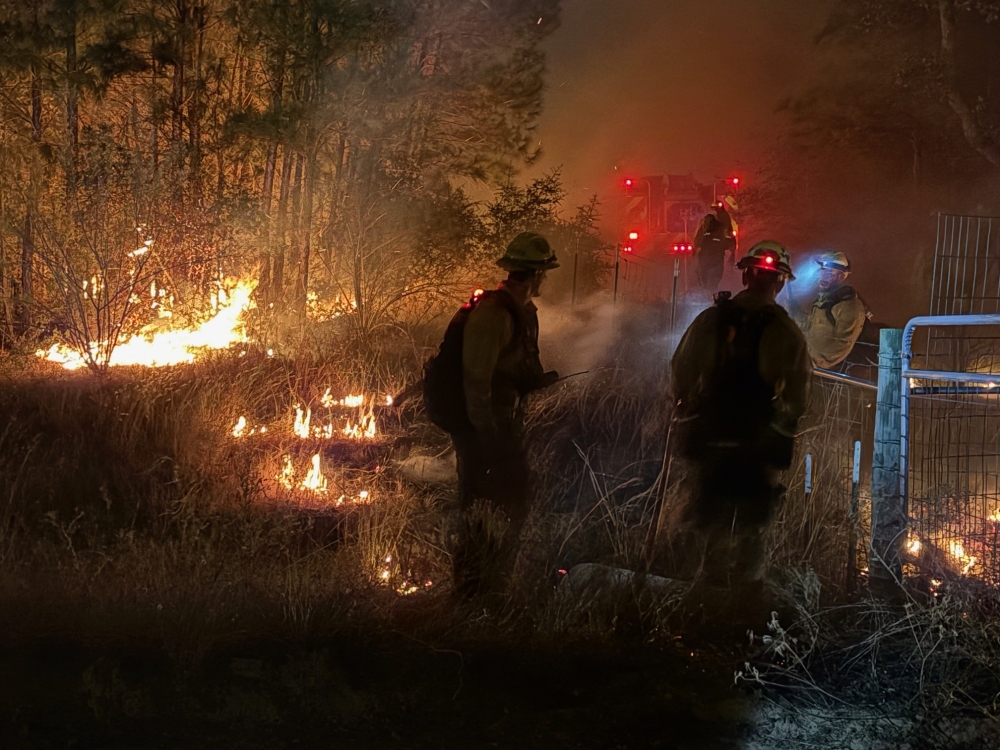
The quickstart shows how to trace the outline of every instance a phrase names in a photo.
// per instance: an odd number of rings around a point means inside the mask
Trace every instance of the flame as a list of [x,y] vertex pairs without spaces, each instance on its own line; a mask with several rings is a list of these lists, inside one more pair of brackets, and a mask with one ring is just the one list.
[[282,469],[275,477],[276,481],[289,490],[293,489],[293,485],[295,473],[293,464],[290,455],[284,455]]
[[[108,366],[139,365],[153,367],[168,366],[193,362],[201,350],[221,350],[247,340],[240,318],[249,307],[256,280],[239,280],[229,294],[222,287],[212,298],[213,315],[206,321],[192,328],[159,331],[147,334],[138,333],[120,341],[112,350]],[[83,368],[88,363],[81,353],[62,344],[55,344],[47,350],[38,350],[36,355],[72,370]],[[98,342],[91,342],[89,346],[92,357],[96,358],[102,348]],[[158,290],[157,301],[163,306],[162,290]],[[167,309],[162,317],[170,318],[170,313]]]
[[[336,437],[344,437],[355,440],[374,439],[377,435],[377,422],[374,412],[374,399],[370,399],[363,394],[350,395],[336,400],[331,394],[331,389],[327,388],[320,400],[321,405],[329,410],[337,407],[358,410],[357,416],[346,416],[346,423],[339,427],[335,425],[333,416],[329,417],[324,423],[314,424],[312,410],[308,406],[304,409],[298,404],[294,406],[293,433],[301,439],[330,439]],[[386,396],[387,403],[391,402],[391,397]],[[366,411],[365,407],[366,401],[369,405]]]
[[920,540],[915,538],[908,542],[907,549],[911,554],[915,555],[919,554],[922,546]]
[[958,540],[948,540],[948,551],[962,566],[962,575],[967,575],[973,568],[976,564],[978,559],[974,556],[967,555],[963,543]]
[[305,439],[310,438],[311,409],[307,408],[304,412],[300,406],[294,406],[295,412],[293,427],[293,433],[298,437]]
[[989,521],[995,523],[1000,523],[1000,507],[991,513],[988,518]]
[[311,467],[300,485],[301,489],[308,490],[324,495],[327,491],[327,481],[321,470],[321,455],[318,453],[313,455],[311,462]]

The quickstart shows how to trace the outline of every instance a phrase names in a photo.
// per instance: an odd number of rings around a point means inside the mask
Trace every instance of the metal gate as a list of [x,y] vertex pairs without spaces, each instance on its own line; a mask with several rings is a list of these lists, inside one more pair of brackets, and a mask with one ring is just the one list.
[[[979,315],[937,315],[912,319],[904,329],[902,345],[901,430],[900,478],[909,527],[905,548],[906,556],[923,570],[939,578],[961,575],[1000,585],[1000,378],[995,363],[1000,352],[1000,314]],[[952,305],[969,307],[970,300],[953,299]],[[918,329],[926,329],[926,335],[914,335]],[[994,258],[993,269],[1000,268]]]
[[683,298],[693,286],[696,260],[691,255],[669,256],[661,260],[620,252],[615,268],[615,300],[643,304],[672,301],[675,293],[674,283],[676,278],[676,294],[678,299]]

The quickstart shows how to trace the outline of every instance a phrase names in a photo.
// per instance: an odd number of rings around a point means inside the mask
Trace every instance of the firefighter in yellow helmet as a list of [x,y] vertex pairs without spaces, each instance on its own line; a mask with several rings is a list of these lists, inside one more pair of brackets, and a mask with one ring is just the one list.
[[821,254],[816,261],[819,265],[818,295],[807,313],[798,307],[790,289],[791,313],[804,332],[812,361],[817,368],[829,369],[841,363],[850,353],[862,330],[865,321],[869,314],[864,302],[852,286],[845,283],[851,269],[847,255],[838,251],[828,251]]
[[509,274],[496,290],[478,291],[453,317],[437,356],[425,364],[424,399],[429,418],[451,436],[456,453],[459,482],[460,519],[452,551],[455,591],[461,599],[498,592],[512,560],[520,531],[530,509],[532,494],[528,461],[523,442],[523,415],[526,396],[557,381],[557,372],[544,372],[539,357],[537,308],[533,302],[549,270],[560,266],[547,240],[535,232],[522,232],[512,240],[497,264]]
[[720,292],[714,305],[700,314],[683,335],[672,361],[671,388],[675,406],[675,433],[681,455],[690,463],[690,491],[682,515],[682,533],[671,543],[675,571],[690,573],[695,556],[709,579],[719,583],[758,579],[762,562],[762,534],[784,489],[777,481],[777,472],[790,466],[798,421],[807,408],[811,366],[803,334],[775,299],[787,280],[793,278],[787,250],[775,241],[758,242],[739,262],[745,289],[734,297]]

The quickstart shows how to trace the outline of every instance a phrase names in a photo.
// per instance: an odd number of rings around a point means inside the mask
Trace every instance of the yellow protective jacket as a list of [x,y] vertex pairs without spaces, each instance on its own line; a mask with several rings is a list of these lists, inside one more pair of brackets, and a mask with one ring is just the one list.
[[[463,384],[468,416],[477,433],[487,435],[508,431],[518,426],[521,397],[547,383],[539,357],[537,308],[530,300],[521,306],[501,283],[497,292],[485,297],[468,316],[463,333]],[[509,295],[509,299],[497,298],[501,295]]]
[[853,288],[847,285],[843,285],[833,290],[820,294],[808,313],[796,315],[804,333],[812,362],[817,368],[829,369],[842,362],[848,356],[861,332],[868,313],[865,304]]
[[[735,306],[754,313],[770,305],[772,317],[761,332],[757,354],[757,366],[760,379],[773,394],[771,405],[771,427],[785,437],[794,437],[798,421],[807,408],[812,368],[803,334],[782,307],[748,291],[742,291],[730,301]],[[683,419],[699,416],[701,405],[719,396],[712,393],[710,381],[717,367],[720,354],[720,327],[723,323],[723,313],[717,305],[699,314],[684,334],[672,358],[671,391],[678,409],[678,416]]]

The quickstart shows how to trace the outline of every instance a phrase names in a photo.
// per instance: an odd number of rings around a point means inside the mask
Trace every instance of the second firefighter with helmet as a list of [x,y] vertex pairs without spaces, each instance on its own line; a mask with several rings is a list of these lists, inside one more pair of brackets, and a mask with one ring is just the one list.
[[866,319],[870,315],[864,302],[853,287],[847,284],[846,280],[851,271],[850,261],[842,251],[823,251],[815,261],[819,265],[818,294],[807,313],[801,309],[795,296],[789,287],[790,313],[803,330],[812,360],[816,367],[827,369],[835,367],[847,358],[861,333]]
[[674,575],[695,574],[691,566],[700,562],[700,571],[711,581],[719,583],[760,580],[762,560],[762,535],[784,490],[777,480],[777,472],[790,467],[798,421],[807,408],[811,365],[803,334],[775,299],[787,280],[794,278],[787,250],[778,243],[767,239],[754,245],[738,264],[745,289],[733,297],[726,293],[718,294],[714,305],[700,313],[682,336],[672,360],[671,391],[674,402],[674,425],[681,454],[689,465],[688,499],[681,512],[680,531],[668,545]]

